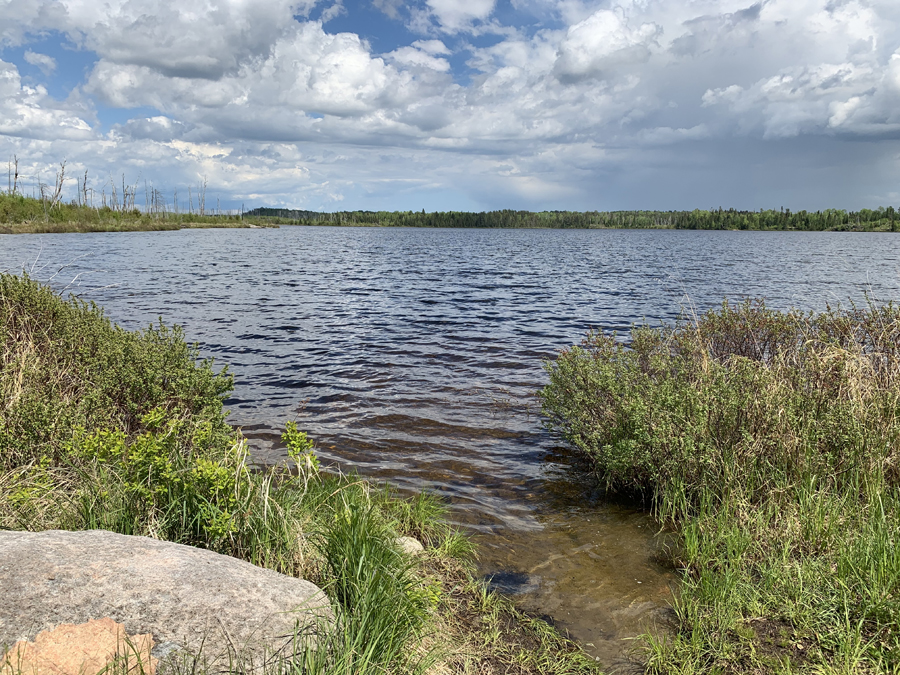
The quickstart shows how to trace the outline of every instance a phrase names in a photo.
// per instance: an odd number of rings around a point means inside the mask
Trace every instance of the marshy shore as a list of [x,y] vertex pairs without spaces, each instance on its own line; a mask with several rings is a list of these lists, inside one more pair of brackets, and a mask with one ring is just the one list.
[[48,233],[166,231],[199,228],[254,228],[279,226],[258,218],[244,218],[240,215],[190,212],[182,213],[167,211],[143,211],[132,206],[128,208],[120,205],[95,208],[81,204],[50,201],[16,194],[0,194],[0,234],[39,234]]

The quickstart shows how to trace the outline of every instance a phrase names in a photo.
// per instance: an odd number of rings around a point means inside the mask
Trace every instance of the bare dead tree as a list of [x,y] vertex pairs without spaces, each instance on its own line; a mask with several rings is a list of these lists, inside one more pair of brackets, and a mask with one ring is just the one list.
[[128,210],[132,211],[136,210],[136,199],[137,191],[141,178],[139,174],[135,181],[135,183],[131,185],[129,190],[130,196],[130,204]]
[[167,210],[167,206],[164,195],[161,191],[151,187],[152,207],[155,214],[161,217],[164,216]]
[[51,209],[59,205],[62,195],[64,183],[66,179],[65,174],[66,160],[63,160],[60,164],[60,169],[56,174],[54,190],[51,201],[50,206]]
[[205,200],[207,184],[207,177],[203,176],[202,183],[198,187],[198,198],[200,215],[202,216],[205,215]]
[[115,181],[110,175],[110,181],[111,193],[109,203],[109,207],[114,211],[119,211],[119,203],[118,194]]

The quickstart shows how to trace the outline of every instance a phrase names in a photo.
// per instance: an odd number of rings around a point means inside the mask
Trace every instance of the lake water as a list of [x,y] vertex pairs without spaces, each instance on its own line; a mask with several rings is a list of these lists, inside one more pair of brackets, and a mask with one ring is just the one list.
[[260,462],[284,458],[278,438],[286,420],[295,420],[315,438],[322,461],[406,488],[435,490],[452,505],[452,518],[475,534],[481,549],[480,569],[524,607],[552,618],[609,667],[622,661],[629,640],[657,620],[676,586],[674,574],[656,562],[660,544],[648,516],[634,507],[607,503],[562,443],[542,429],[535,392],[547,381],[541,362],[579,340],[590,327],[626,332],[634,321],[672,322],[687,305],[703,311],[727,298],[766,297],[771,307],[817,309],[872,297],[880,301],[900,298],[900,237],[888,234],[653,231],[382,229],[284,227],[270,230],[191,230],[175,232],[0,236],[0,270],[32,270],[32,275],[102,305],[112,319],[127,328],[140,328],[158,319],[182,325],[189,341],[198,341],[202,355],[228,365],[236,377],[230,420],[243,427]]

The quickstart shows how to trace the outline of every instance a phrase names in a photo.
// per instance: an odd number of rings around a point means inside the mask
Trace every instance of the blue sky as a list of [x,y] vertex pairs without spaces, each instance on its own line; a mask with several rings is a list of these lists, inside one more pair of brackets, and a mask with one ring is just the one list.
[[64,159],[70,175],[88,173],[89,185],[100,191],[113,175],[150,184],[171,196],[205,180],[224,206],[271,205],[316,209],[524,209],[857,208],[900,203],[900,3],[892,0],[425,0],[410,3],[393,0],[207,0],[201,4],[165,0],[0,0],[0,159],[17,156],[26,187],[51,177]]

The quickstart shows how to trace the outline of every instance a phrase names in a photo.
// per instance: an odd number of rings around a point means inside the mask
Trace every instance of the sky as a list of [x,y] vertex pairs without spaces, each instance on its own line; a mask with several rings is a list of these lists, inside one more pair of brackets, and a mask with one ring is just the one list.
[[[857,209],[900,204],[900,1],[889,0],[383,0],[0,0],[0,162],[17,157],[25,191],[53,180],[60,162],[99,193],[112,181],[138,184],[138,204],[150,187],[182,202],[206,180],[208,208],[217,199],[223,208],[271,206],[318,210],[581,210],[730,208]],[[74,197],[74,177],[65,194]]]

